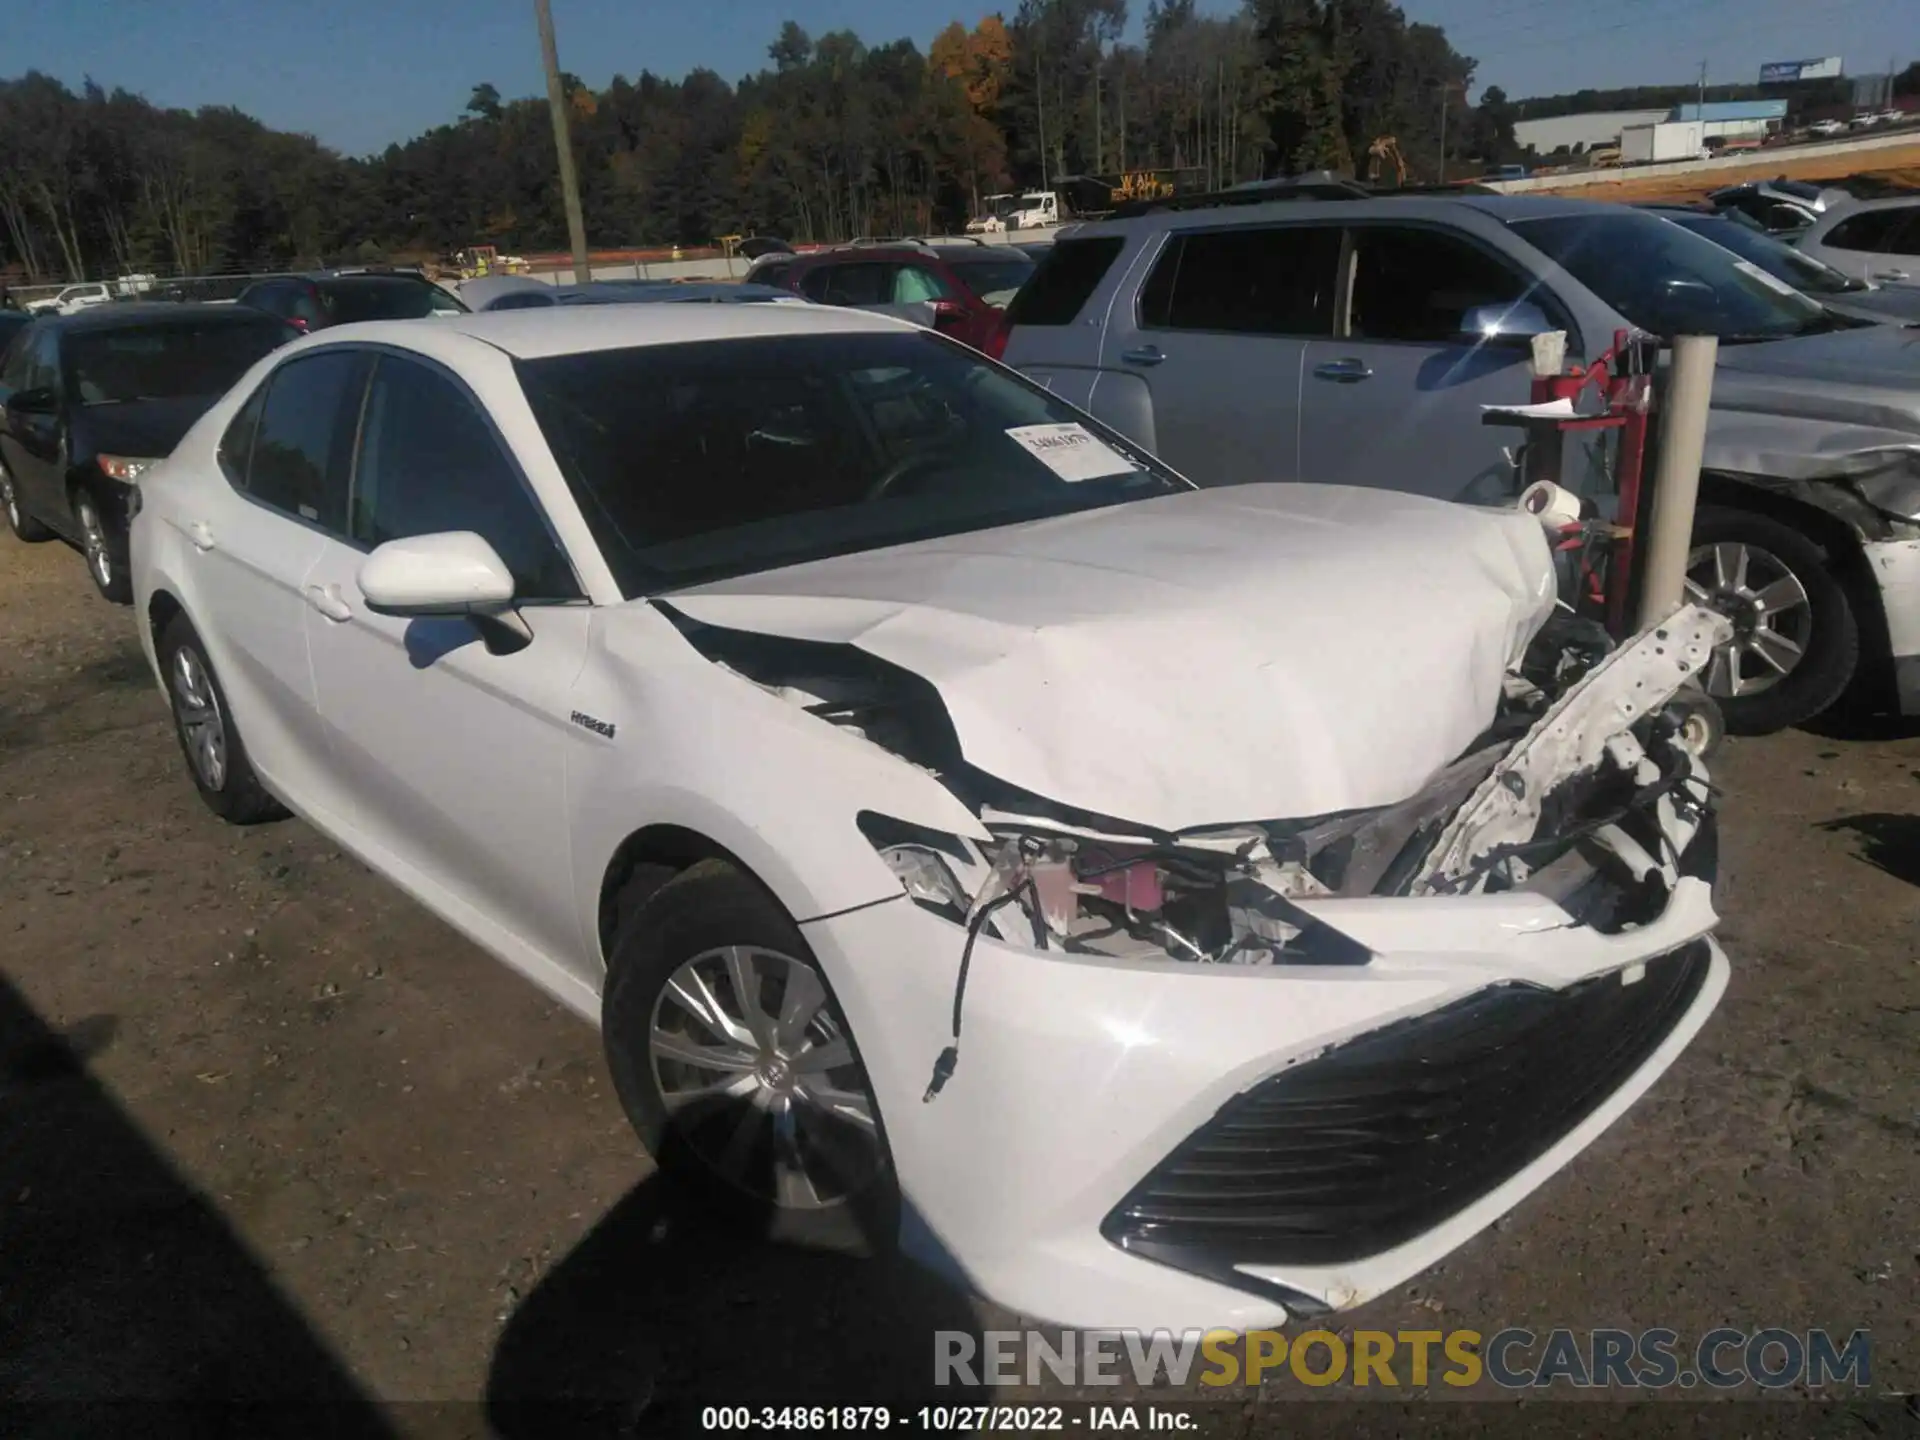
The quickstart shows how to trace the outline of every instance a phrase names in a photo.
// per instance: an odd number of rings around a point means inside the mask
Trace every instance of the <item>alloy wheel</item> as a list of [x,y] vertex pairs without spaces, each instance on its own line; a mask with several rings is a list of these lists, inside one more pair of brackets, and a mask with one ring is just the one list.
[[1784,561],[1764,548],[1741,541],[1723,541],[1695,548],[1690,554],[1685,585],[1688,598],[1729,618],[1735,630],[1731,639],[1713,652],[1703,681],[1708,692],[1717,699],[1751,696],[1773,688],[1801,665],[1813,631],[1813,611],[1803,582]]
[[884,1165],[868,1081],[818,972],[810,965],[770,949],[741,945],[708,950],[678,966],[654,1002],[650,1028],[650,1061],[661,1100],[676,1130],[705,1165],[736,1188],[786,1210],[820,1210],[840,1203],[878,1176]]
[[187,753],[201,784],[209,791],[221,792],[227,777],[227,745],[222,716],[205,660],[192,645],[181,645],[175,652],[170,674],[176,717]]
[[109,588],[114,581],[113,562],[106,535],[95,506],[91,499],[82,497],[76,504],[76,514],[81,527],[84,550],[89,565],[99,585],[104,589]]
[[21,515],[10,476],[4,468],[0,468],[0,503],[4,504],[10,526],[16,533],[23,528]]

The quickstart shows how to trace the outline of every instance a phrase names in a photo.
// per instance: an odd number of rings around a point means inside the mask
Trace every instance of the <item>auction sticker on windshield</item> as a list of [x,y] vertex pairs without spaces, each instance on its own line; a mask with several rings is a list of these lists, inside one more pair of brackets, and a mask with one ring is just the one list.
[[1732,262],[1737,270],[1780,294],[1792,296],[1796,296],[1800,293],[1791,285],[1770,274],[1755,264],[1742,259],[1736,259]]
[[1131,473],[1140,468],[1077,423],[1068,422],[1030,425],[1010,428],[1004,433],[1038,458],[1063,480],[1076,482]]

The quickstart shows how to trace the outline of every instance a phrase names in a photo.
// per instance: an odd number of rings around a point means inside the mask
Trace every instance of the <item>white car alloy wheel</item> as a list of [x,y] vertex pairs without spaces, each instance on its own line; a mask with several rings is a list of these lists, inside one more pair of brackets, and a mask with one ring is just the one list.
[[824,985],[812,965],[769,949],[734,944],[704,952],[679,966],[655,1000],[648,1046],[653,1075],[663,1104],[695,1156],[719,1177],[754,1198],[787,1210],[815,1210],[842,1203],[880,1174],[883,1164],[866,1077],[830,1005]]
[[173,696],[175,713],[183,747],[203,788],[216,793],[224,790],[227,778],[227,739],[222,713],[204,660],[195,647],[188,643],[175,650],[169,678]]
[[1754,544],[1737,540],[1696,547],[1690,554],[1686,582],[1687,597],[1728,617],[1734,624],[1733,638],[1714,652],[1705,679],[1706,689],[1718,700],[1764,693],[1794,672],[1803,660],[1813,632],[1813,615],[1805,584],[1781,558]]

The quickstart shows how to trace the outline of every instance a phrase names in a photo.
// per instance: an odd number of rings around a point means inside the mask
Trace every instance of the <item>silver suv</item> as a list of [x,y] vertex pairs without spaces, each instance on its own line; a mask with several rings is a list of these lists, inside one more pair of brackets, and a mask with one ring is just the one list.
[[1479,194],[1345,197],[1317,188],[1186,198],[1073,230],[1011,305],[1005,361],[1157,452],[1201,485],[1295,479],[1386,487],[1481,503],[1513,495],[1512,431],[1485,427],[1480,407],[1528,400],[1530,336],[1565,329],[1570,359],[1594,359],[1620,330],[1717,334],[1722,342],[1690,588],[1735,619],[1736,638],[1716,656],[1708,680],[1732,727],[1754,733],[1801,722],[1830,707],[1860,674],[1868,698],[1920,714],[1920,347],[1914,331],[1838,316],[1757,267],[1663,219],[1628,207],[1552,197]]

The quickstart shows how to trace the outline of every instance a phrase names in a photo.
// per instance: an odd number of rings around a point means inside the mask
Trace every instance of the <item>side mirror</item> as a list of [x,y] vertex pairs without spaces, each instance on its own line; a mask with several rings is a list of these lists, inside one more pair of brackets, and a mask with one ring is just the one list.
[[969,317],[965,306],[957,302],[949,300],[935,300],[927,302],[931,313],[932,328],[938,331],[949,331],[963,327]]
[[1521,300],[1509,303],[1474,307],[1465,311],[1460,324],[1460,339],[1467,343],[1526,346],[1537,335],[1544,334],[1555,328],[1540,307],[1528,301]]
[[17,391],[6,400],[6,408],[28,415],[52,415],[58,411],[58,399],[53,387],[39,386]]
[[356,581],[370,611],[399,618],[463,616],[471,620],[492,654],[513,653],[531,642],[532,632],[513,606],[514,578],[491,545],[476,533],[459,530],[389,541],[375,548],[361,565]]

